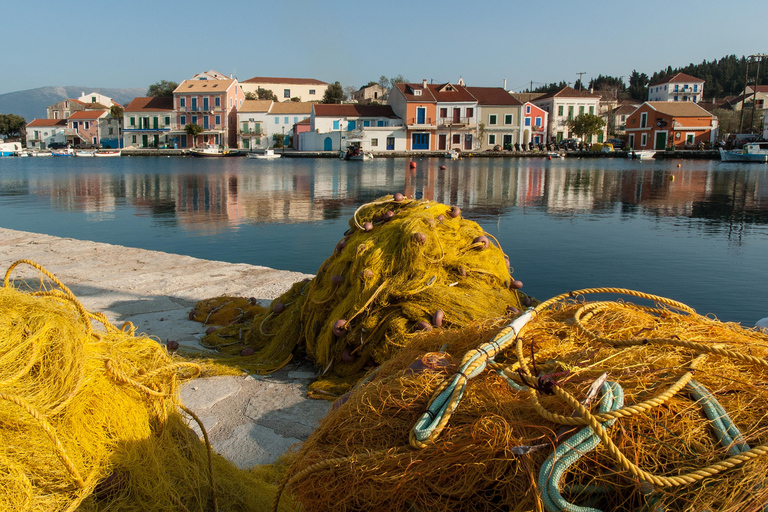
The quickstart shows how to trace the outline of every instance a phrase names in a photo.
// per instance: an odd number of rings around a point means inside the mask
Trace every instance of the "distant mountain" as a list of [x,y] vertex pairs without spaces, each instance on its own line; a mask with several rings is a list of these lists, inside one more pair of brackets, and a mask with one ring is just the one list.
[[37,118],[46,118],[46,107],[65,99],[79,98],[83,93],[97,92],[111,98],[118,103],[125,106],[136,97],[145,96],[148,88],[127,88],[119,89],[97,88],[82,86],[51,86],[3,94],[0,95],[0,114],[15,114],[24,117],[27,122]]

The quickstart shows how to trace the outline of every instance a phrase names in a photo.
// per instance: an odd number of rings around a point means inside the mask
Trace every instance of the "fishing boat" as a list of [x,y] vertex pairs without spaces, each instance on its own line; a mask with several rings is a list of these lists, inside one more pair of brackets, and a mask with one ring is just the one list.
[[96,151],[92,150],[75,150],[74,155],[77,157],[93,157]]
[[190,149],[189,154],[194,157],[227,157],[240,156],[239,150],[235,149],[234,150],[211,144],[207,144],[201,147]]
[[96,157],[117,157],[121,156],[121,150],[117,149],[115,150],[100,150],[95,152],[93,156]]
[[768,162],[768,142],[754,142],[750,143],[745,143],[741,150],[724,150],[723,148],[719,148],[720,157],[722,162],[756,162],[763,163]]
[[69,147],[58,150],[51,149],[50,151],[52,156],[61,157],[65,157],[74,156],[74,152],[73,152],[72,148]]
[[346,151],[340,151],[340,158],[345,160],[356,161],[366,161],[374,159],[373,153],[369,151],[365,151],[359,143],[353,143],[347,147]]
[[262,152],[249,152],[247,155],[248,158],[255,159],[272,159],[281,158],[281,154],[276,154],[273,149],[267,149]]
[[641,160],[653,158],[656,152],[655,150],[630,150],[627,155],[629,159],[637,159]]
[[0,157],[12,156],[16,156],[21,150],[21,143],[17,142],[2,142],[0,145]]
[[452,159],[450,160],[455,160],[459,159],[460,155],[459,151],[455,149],[451,149],[449,152],[445,153],[445,157]]

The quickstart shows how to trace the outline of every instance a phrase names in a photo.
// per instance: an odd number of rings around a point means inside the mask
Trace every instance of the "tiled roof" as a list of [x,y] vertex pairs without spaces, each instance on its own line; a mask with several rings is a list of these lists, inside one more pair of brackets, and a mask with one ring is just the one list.
[[185,80],[174,90],[174,94],[197,93],[223,93],[236,81],[232,79],[220,79],[216,80]]
[[28,127],[43,127],[66,126],[66,119],[34,119],[25,125]]
[[558,91],[551,93],[546,94],[536,99],[537,100],[552,98],[590,98],[599,99],[600,95],[588,92],[589,91],[580,91],[567,86]]
[[463,86],[456,84],[446,83],[444,84],[428,84],[428,87],[431,91],[437,102],[475,102],[476,100]]
[[711,117],[710,113],[695,103],[691,102],[676,102],[650,101],[647,104],[656,111],[674,117]]
[[241,106],[237,111],[241,113],[245,112],[260,113],[264,113],[268,112],[272,104],[272,100],[245,100]]
[[518,106],[523,104],[519,100],[511,95],[502,87],[466,87],[467,91],[476,99],[479,105],[487,105]]
[[[422,83],[398,83],[394,85],[400,90],[407,101],[411,102],[432,103],[436,102],[436,100],[429,88],[424,88]],[[414,94],[414,91],[421,91],[421,95]]]
[[614,115],[629,115],[633,113],[637,109],[639,105],[627,103],[623,103],[618,107],[613,110]]
[[302,120],[295,124],[303,125],[307,125],[311,124],[311,120],[310,117],[308,117]]
[[312,106],[316,103],[308,102],[296,102],[289,101],[280,103],[274,102],[269,111],[270,114],[300,114],[309,115],[312,111]]
[[72,113],[67,120],[94,120],[104,116],[110,112],[107,110],[83,110]]
[[522,103],[533,101],[545,95],[544,93],[511,93],[509,94]]
[[390,105],[373,105],[351,104],[326,104],[314,103],[314,108],[315,116],[324,117],[334,116],[341,117],[384,117],[395,118],[397,117]]
[[683,82],[688,83],[693,82],[702,83],[706,82],[703,80],[684,73],[677,73],[676,75],[667,78],[658,82],[651,84],[650,87],[656,86],[662,84],[676,82]]
[[244,83],[267,84],[284,84],[307,85],[328,85],[327,83],[315,79],[307,78],[292,78],[270,77],[254,77],[241,82]]
[[127,112],[155,111],[173,111],[174,109],[172,97],[136,97],[125,107],[124,111]]

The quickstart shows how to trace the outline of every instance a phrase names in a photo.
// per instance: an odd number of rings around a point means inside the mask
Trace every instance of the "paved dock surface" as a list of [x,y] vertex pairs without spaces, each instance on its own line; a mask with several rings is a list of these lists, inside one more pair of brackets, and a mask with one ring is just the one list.
[[[12,263],[21,259],[32,260],[53,274],[72,291],[90,312],[103,312],[116,326],[130,320],[140,332],[164,341],[176,339],[182,347],[197,348],[206,328],[202,324],[188,319],[189,312],[197,301],[224,295],[255,297],[265,306],[296,282],[310,275],[258,266],[212,261],[166,253],[18,231],[0,228],[0,269],[3,275]],[[307,384],[316,376],[311,366],[292,363],[274,374],[261,376],[200,378],[187,383],[181,390],[181,400],[201,418],[215,450],[241,468],[273,462],[291,446],[306,439],[330,409],[330,402],[306,399]],[[25,264],[14,271],[13,278],[37,279],[38,272]]]

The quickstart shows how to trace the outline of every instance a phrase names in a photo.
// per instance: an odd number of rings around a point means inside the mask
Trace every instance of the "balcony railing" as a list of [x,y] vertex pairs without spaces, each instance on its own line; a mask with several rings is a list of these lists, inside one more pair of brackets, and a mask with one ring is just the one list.
[[240,135],[259,136],[264,136],[264,132],[260,131],[261,130],[249,129],[240,129],[239,132]]
[[423,126],[434,126],[434,122],[432,118],[425,118],[424,120],[420,120],[417,118],[409,118],[408,121],[408,125]]
[[476,121],[474,117],[462,117],[457,119],[455,118],[443,118],[439,120],[439,125],[443,127],[447,127],[451,126],[458,127],[464,127],[474,125]]

